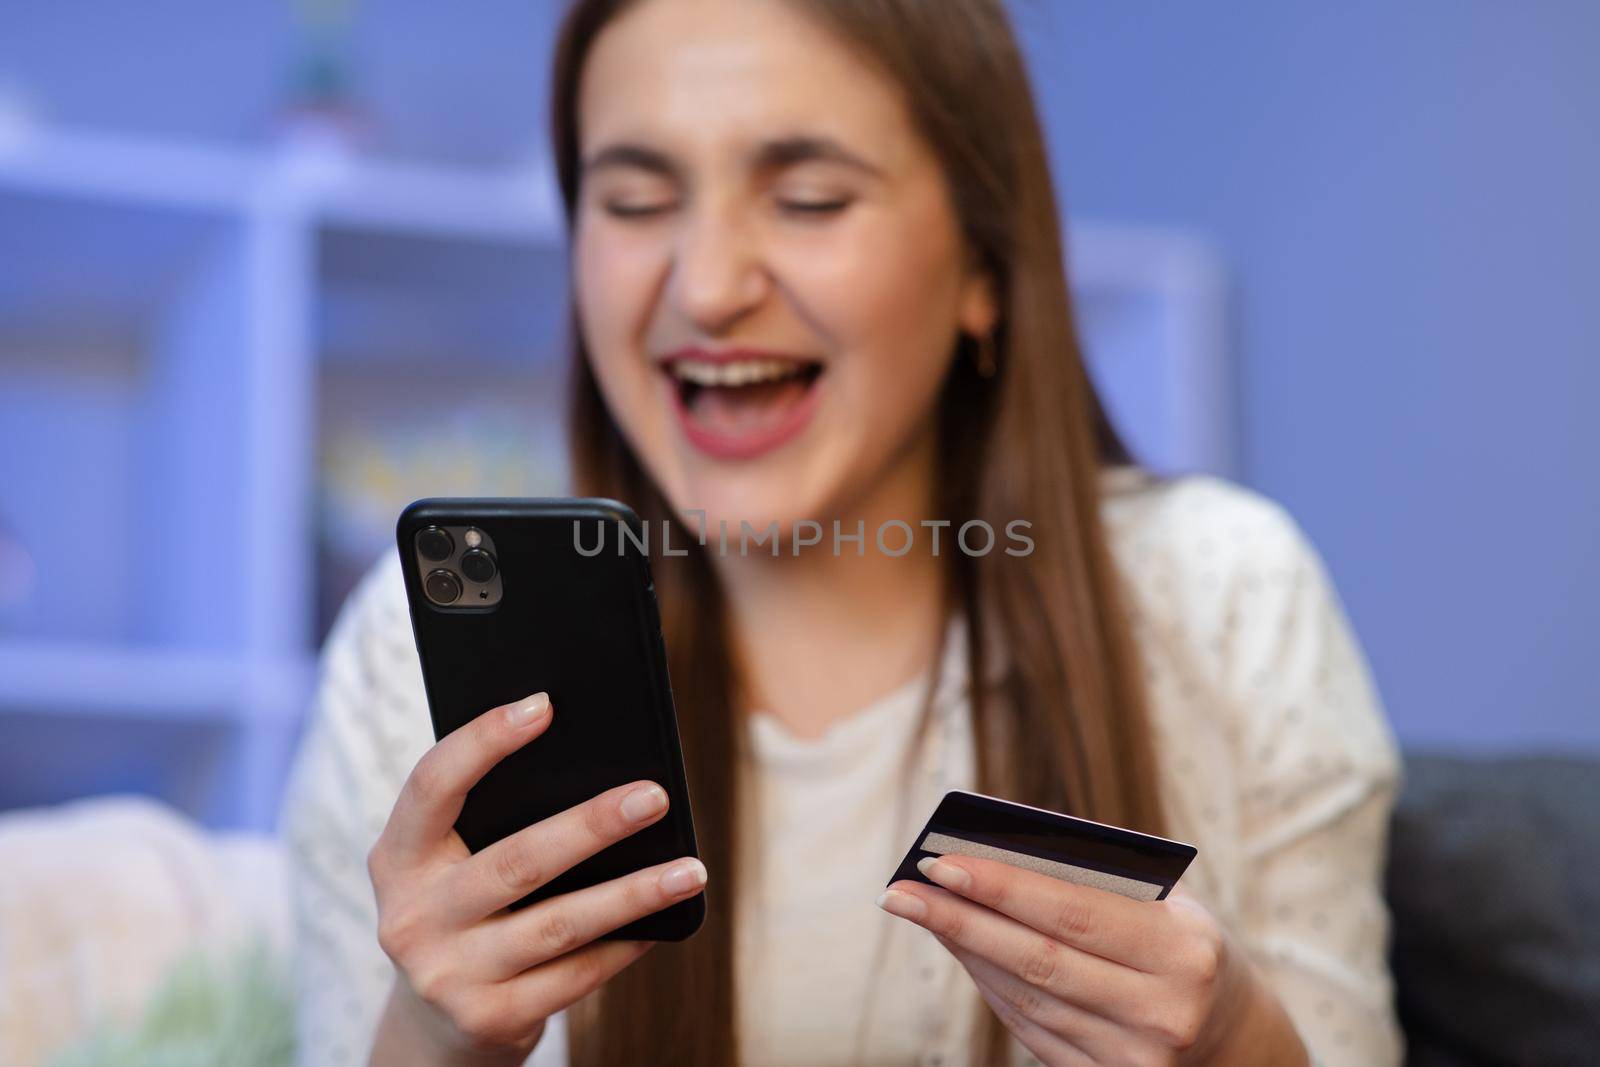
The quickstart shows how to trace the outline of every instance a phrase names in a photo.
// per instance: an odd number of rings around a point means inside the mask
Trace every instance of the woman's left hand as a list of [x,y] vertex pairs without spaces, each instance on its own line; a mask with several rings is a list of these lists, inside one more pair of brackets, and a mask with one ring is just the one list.
[[984,859],[947,856],[923,860],[918,869],[949,892],[912,881],[898,881],[880,897],[880,907],[930,930],[963,965],[990,1006],[1019,1041],[1050,1067],[1099,1065],[1252,1064],[1305,1064],[1308,1056],[1285,1012],[1214,918],[1194,899],[1178,890],[1161,902],[1141,902]]

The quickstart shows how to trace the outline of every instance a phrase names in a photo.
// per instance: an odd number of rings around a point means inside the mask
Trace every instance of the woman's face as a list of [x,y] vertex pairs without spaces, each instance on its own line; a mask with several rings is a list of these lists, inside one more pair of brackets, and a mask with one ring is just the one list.
[[972,268],[939,163],[914,128],[898,87],[794,3],[783,0],[641,0],[603,30],[588,57],[579,92],[582,170],[575,228],[574,283],[584,341],[607,405],[642,462],[677,511],[704,509],[710,522],[790,525],[800,519],[924,517],[880,514],[884,508],[923,507],[933,471],[936,401],[959,331],[986,333],[996,313],[988,282]]

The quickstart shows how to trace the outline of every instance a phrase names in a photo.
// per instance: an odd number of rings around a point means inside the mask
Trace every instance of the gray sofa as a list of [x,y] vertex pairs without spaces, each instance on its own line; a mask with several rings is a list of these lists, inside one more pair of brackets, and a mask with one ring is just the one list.
[[1408,754],[1406,782],[1394,819],[1387,890],[1394,917],[1393,957],[1399,1005],[1413,1067],[1600,1065],[1600,761],[1549,757],[1478,759]]

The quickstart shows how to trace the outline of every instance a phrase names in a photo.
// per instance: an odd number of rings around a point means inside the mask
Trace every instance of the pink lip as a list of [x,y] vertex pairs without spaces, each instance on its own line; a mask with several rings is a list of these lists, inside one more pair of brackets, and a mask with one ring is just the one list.
[[[747,433],[731,434],[711,430],[696,422],[683,399],[678,385],[669,377],[667,384],[674,409],[685,436],[693,447],[711,458],[722,460],[744,460],[758,457],[779,447],[800,434],[809,423],[818,405],[820,379],[813,382],[802,399],[774,425]],[[724,363],[747,359],[794,359],[790,355],[756,349],[742,348],[711,350],[694,347],[687,347],[671,352],[657,362],[664,369],[677,360],[690,359],[703,362]]]

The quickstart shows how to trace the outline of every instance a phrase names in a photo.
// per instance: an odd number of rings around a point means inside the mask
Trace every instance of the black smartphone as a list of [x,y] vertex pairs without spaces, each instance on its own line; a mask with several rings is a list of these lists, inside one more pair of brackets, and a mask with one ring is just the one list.
[[[430,499],[414,502],[399,516],[397,534],[412,622],[436,738],[441,738],[491,708],[547,691],[556,711],[548,730],[490,770],[469,794],[455,827],[473,852],[521,829],[631,780],[652,779],[667,791],[670,801],[667,816],[583,861],[518,902],[518,907],[697,852],[690,801],[652,581],[638,518],[622,503],[598,499]],[[606,934],[611,939],[677,941],[692,935],[705,918],[703,893]]]

